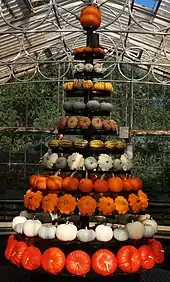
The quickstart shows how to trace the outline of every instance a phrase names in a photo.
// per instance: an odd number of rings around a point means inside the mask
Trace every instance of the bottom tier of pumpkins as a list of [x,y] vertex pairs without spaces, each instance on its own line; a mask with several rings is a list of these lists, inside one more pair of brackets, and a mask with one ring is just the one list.
[[90,255],[86,252],[80,249],[77,249],[67,254],[66,254],[59,248],[55,247],[51,247],[47,249],[42,253],[40,249],[23,241],[19,241],[16,235],[11,235],[8,239],[5,254],[6,259],[18,267],[23,267],[26,271],[42,270],[48,273],[56,275],[57,274],[67,273],[71,275],[82,276],[93,274],[104,276],[108,276],[117,273],[135,273],[142,269],[151,269],[157,264],[163,263],[164,259],[164,252],[161,243],[154,239],[148,240],[147,244],[139,246],[139,248],[129,245],[121,247],[116,254],[110,249],[100,249],[96,250]]

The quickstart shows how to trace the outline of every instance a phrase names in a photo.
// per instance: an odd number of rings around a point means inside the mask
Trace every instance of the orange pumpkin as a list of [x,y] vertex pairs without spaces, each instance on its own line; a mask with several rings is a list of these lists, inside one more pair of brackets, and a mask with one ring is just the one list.
[[79,47],[81,48],[77,48],[73,50],[73,55],[74,55],[78,54],[83,53],[84,49],[83,51],[83,48]]
[[97,179],[94,183],[94,190],[97,192],[101,192],[99,193],[106,192],[108,191],[108,183],[105,179],[104,181],[104,176],[106,175],[102,175],[100,179]]
[[124,178],[123,181],[123,187],[124,191],[128,191],[126,192],[132,191],[133,188],[131,182],[129,178]]
[[52,191],[59,190],[61,190],[62,189],[63,181],[62,177],[58,176],[58,173],[54,175],[48,177],[47,182],[47,188]]
[[75,177],[73,177],[76,172],[73,173],[69,176],[65,177],[63,181],[63,188],[67,191],[76,191],[78,189],[79,185],[79,180]]
[[88,179],[88,175],[86,172],[86,177],[80,180],[79,184],[79,188],[81,192],[90,193],[93,189],[93,183],[91,179]]
[[136,191],[141,189],[143,185],[141,179],[137,177],[133,177],[129,178],[129,180],[132,186],[132,190]]
[[29,179],[29,183],[30,187],[34,189],[35,187],[36,189],[36,181],[39,176],[40,175],[31,175]]
[[46,190],[47,186],[47,177],[42,175],[38,175],[35,181],[35,185],[38,190]]
[[90,47],[84,47],[84,52],[87,53],[91,53],[92,52],[92,48]]
[[99,9],[93,5],[89,5],[87,6],[81,10],[80,18],[80,22],[83,27],[85,30],[89,28],[91,28],[96,29],[100,27],[101,21],[101,13]]
[[33,192],[30,190],[28,190],[25,195],[24,198],[24,206],[29,209],[34,211],[39,208],[40,208],[41,203],[43,198],[42,192],[41,191]]
[[121,178],[120,177],[116,177],[114,176],[108,179],[108,189],[112,192],[116,192],[114,193],[121,192],[123,189],[123,182]]
[[93,52],[97,54],[103,55],[104,57],[105,53],[104,49],[100,48],[96,47],[98,48],[93,48]]

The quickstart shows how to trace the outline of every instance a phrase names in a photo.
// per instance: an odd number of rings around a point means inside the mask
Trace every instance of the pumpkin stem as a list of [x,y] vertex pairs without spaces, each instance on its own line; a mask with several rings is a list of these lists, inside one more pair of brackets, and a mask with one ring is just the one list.
[[70,176],[72,178],[77,172],[78,171],[74,171]]
[[103,262],[105,263],[107,272],[109,272],[109,266],[108,261]]
[[58,176],[60,174],[61,170],[60,168],[55,174],[55,176]]
[[88,179],[88,171],[86,171],[86,175],[85,178]]
[[105,174],[103,174],[100,179],[103,180],[105,176]]

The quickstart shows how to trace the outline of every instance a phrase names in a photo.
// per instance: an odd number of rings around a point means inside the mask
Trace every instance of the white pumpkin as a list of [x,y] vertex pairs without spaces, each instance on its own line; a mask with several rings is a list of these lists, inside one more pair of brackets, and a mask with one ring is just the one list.
[[155,234],[158,230],[158,226],[155,220],[151,219],[146,219],[142,221],[142,223],[145,227],[145,225],[151,225],[154,229]]
[[58,159],[58,154],[54,153],[53,153],[50,155],[49,156],[46,162],[46,167],[50,169],[52,169]]
[[77,227],[75,225],[68,223],[64,224],[62,224],[58,225],[57,229],[56,230],[56,236],[60,241],[64,241],[64,242],[68,241],[72,241],[76,238],[77,234]]
[[141,222],[137,221],[136,222],[128,223],[126,224],[126,228],[128,232],[130,240],[131,239],[137,240],[140,239],[144,236],[144,226]]
[[93,70],[93,65],[89,63],[85,64],[85,67],[84,68],[86,72],[92,72]]
[[23,216],[17,216],[13,218],[12,224],[12,228],[14,228],[15,225],[19,223],[25,223],[27,220],[27,218]]
[[149,225],[145,225],[144,228],[144,236],[145,238],[149,238],[153,237],[153,236],[155,233],[155,228],[153,226]]
[[77,169],[81,169],[84,165],[84,160],[83,155],[82,155],[78,153],[73,153],[73,154],[69,156],[67,160],[69,168],[72,170]]
[[150,219],[152,217],[148,214],[143,214],[145,215],[139,215],[138,217],[138,221],[142,222],[142,221],[146,219]]
[[123,165],[120,159],[114,159],[113,162],[113,166],[115,170],[122,170],[123,169]]
[[113,237],[113,232],[111,227],[101,224],[102,225],[98,225],[95,230],[96,234],[96,239],[99,241],[106,242],[110,241]]
[[27,220],[24,224],[23,229],[23,233],[28,237],[33,237],[37,236],[39,228],[40,228],[42,224],[41,223],[39,220]]
[[56,234],[56,227],[54,226],[41,226],[38,231],[38,236],[43,239],[54,239]]
[[98,164],[101,169],[101,170],[105,171],[111,169],[113,166],[113,161],[112,157],[106,154],[100,154],[99,158],[98,159]]
[[84,242],[90,242],[94,240],[96,236],[95,230],[94,232],[92,229],[87,229],[87,228],[85,229],[80,229],[77,233],[77,237],[79,241]]
[[113,230],[113,235],[116,240],[121,241],[127,241],[128,239],[128,235],[129,237],[128,230],[127,232],[126,228],[122,227],[118,227]]
[[24,223],[18,223],[16,224],[15,224],[14,228],[13,228],[15,232],[19,234],[23,234],[23,229]]

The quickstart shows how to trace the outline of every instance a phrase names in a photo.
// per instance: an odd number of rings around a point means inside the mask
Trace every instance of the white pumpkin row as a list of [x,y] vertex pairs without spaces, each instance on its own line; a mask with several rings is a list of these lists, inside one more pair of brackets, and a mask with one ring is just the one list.
[[81,73],[85,71],[87,72],[91,72],[102,73],[105,71],[105,67],[104,69],[103,64],[97,63],[94,65],[88,63],[86,64],[80,63],[76,65],[75,65],[73,69],[73,72],[76,73],[76,72]]
[[53,239],[56,237],[58,240],[66,242],[75,240],[76,238],[82,242],[90,242],[95,239],[101,242],[107,242],[113,239],[120,241],[127,241],[128,239],[132,239],[137,240],[143,238],[143,237],[148,238],[153,237],[156,232],[157,232],[158,228],[156,221],[152,219],[148,218],[142,219],[142,222],[138,221],[127,223],[125,227],[117,227],[113,229],[109,226],[101,224],[96,227],[95,231],[91,229],[83,229],[77,230],[77,228],[74,224],[68,223],[58,225],[57,227],[52,225],[48,226],[42,225],[39,220],[27,220],[24,216],[19,216],[14,218],[12,223],[14,231],[20,234],[23,234],[28,237],[34,237],[38,236],[43,239]]
[[42,158],[41,163],[45,168],[51,169],[54,167],[57,169],[65,169],[68,167],[72,170],[80,169],[84,168],[90,171],[96,170],[98,167],[103,171],[109,170],[113,168],[113,169],[118,170],[122,170],[126,171],[132,169],[133,166],[132,161],[126,154],[121,155],[120,159],[116,158],[116,159],[107,154],[100,154],[98,158],[98,159],[91,156],[84,159],[83,155],[76,153],[71,154],[68,158],[61,156],[60,158],[56,153],[50,154],[48,151]]

